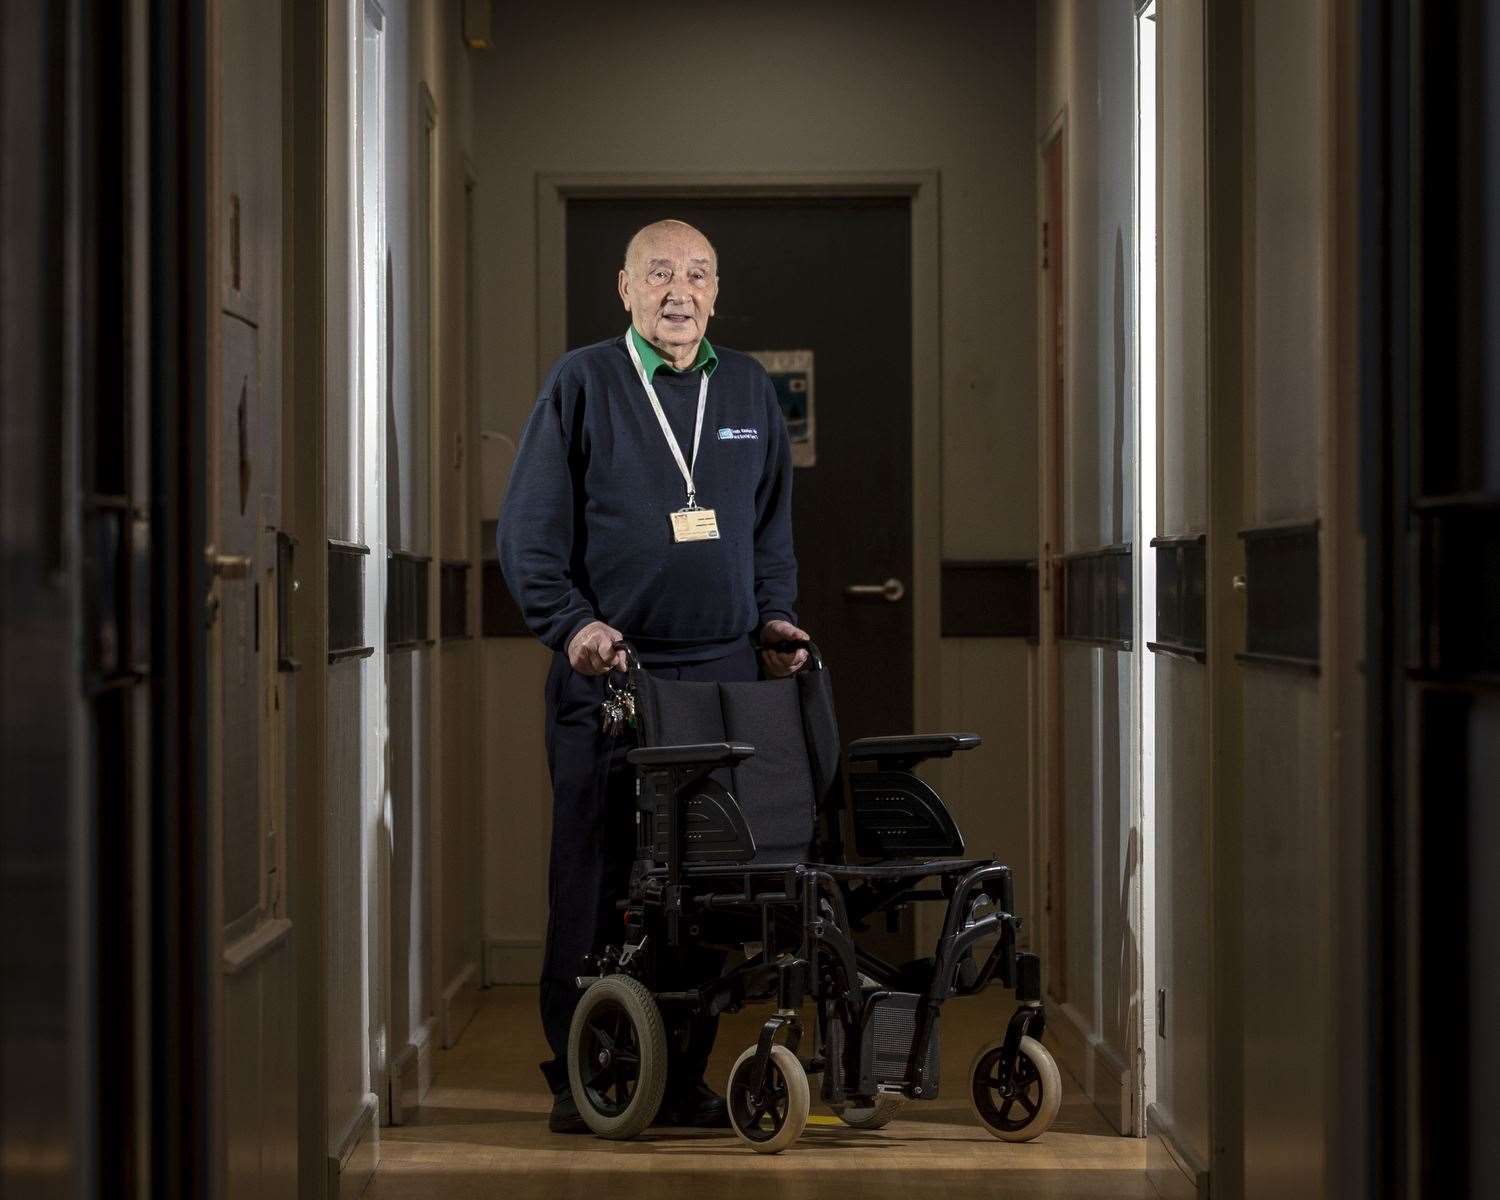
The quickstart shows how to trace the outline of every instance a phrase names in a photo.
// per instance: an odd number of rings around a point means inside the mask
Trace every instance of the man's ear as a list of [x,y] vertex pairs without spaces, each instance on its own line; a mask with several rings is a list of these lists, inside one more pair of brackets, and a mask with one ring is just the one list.
[[618,274],[618,279],[617,283],[618,291],[622,304],[626,311],[630,311],[630,305],[628,283],[628,276],[625,270],[621,269]]

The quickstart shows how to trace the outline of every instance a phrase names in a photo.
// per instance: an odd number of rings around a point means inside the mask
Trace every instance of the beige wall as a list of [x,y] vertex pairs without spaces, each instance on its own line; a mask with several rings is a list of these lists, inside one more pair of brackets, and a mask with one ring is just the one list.
[[[1035,550],[1035,412],[1033,22],[1031,3],[959,3],[935,9],[891,3],[712,5],[694,10],[692,43],[638,11],[606,3],[563,3],[542,9],[496,9],[495,49],[479,57],[475,79],[475,161],[480,183],[477,378],[486,428],[515,438],[533,404],[538,383],[537,271],[537,175],[557,173],[815,173],[933,170],[939,173],[942,555],[951,558],[1033,557]],[[486,645],[486,722],[506,735],[490,743],[488,864],[497,884],[487,896],[485,926],[496,976],[531,978],[544,922],[548,797],[538,721],[545,654],[535,643],[506,639]],[[970,845],[1000,850],[1027,877],[1026,847],[1011,840],[1027,824],[1028,764],[1023,724],[998,722],[988,693],[1026,694],[1028,654],[1023,644],[989,640],[951,643],[929,667],[943,679],[938,708],[943,721],[996,733],[965,769],[986,772],[975,794],[951,796]],[[600,265],[599,287],[613,288],[614,263]],[[989,676],[994,686],[959,682],[953,673]],[[484,495],[479,507],[493,515],[500,496]],[[938,580],[913,581],[935,596]]]
[[[477,854],[479,747],[476,638],[329,665],[322,717],[326,717],[321,918],[326,934],[322,987],[326,1017],[321,1047],[324,1092],[307,1100],[322,1105],[329,1187],[355,1187],[379,1154],[373,1119],[399,1119],[428,1083],[433,1050],[460,1034],[478,982],[480,865]],[[440,562],[471,557],[479,540],[468,520],[474,422],[466,387],[464,196],[470,108],[467,52],[459,36],[457,5],[384,0],[385,232],[390,254],[389,387],[381,398],[387,535],[390,546],[430,556],[429,630],[438,635]],[[326,280],[325,467],[328,537],[371,540],[356,511],[366,452],[350,425],[357,380],[349,368],[359,304],[351,257],[359,222],[358,199],[351,196],[355,126],[349,105],[358,7],[328,4]],[[428,260],[419,249],[424,206],[417,160],[427,119],[433,119]],[[324,1194],[304,1165],[303,1194]],[[300,553],[316,561],[323,548],[311,537]],[[366,642],[381,641],[377,618],[366,625]],[[423,288],[429,288],[430,320],[422,319]],[[384,563],[367,567],[367,588]],[[326,612],[306,614],[326,627]]]
[[[1089,551],[1135,539],[1134,33],[1132,5],[1058,0],[1038,5],[1037,99],[1031,152],[1060,127],[1065,135],[1064,260],[1064,396],[1062,420],[1062,552]],[[1063,879],[1065,891],[1066,985],[1055,971],[1051,977],[1064,1058],[1117,1129],[1133,1131],[1141,1120],[1131,1097],[1132,1066],[1140,1039],[1139,931],[1131,926],[1132,899],[1139,890],[1142,855],[1135,835],[1132,738],[1134,710],[1133,652],[1070,642],[1061,647],[1061,730],[1062,776],[1057,802],[1064,813]]]

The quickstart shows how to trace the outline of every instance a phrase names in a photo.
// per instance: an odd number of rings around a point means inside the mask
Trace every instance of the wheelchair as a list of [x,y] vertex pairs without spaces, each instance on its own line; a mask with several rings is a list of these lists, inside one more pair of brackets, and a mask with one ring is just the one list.
[[[811,1075],[821,1077],[821,1097],[849,1128],[880,1129],[910,1100],[932,1100],[939,1092],[941,1009],[949,999],[981,993],[994,981],[1014,990],[1017,1005],[1002,1035],[978,1050],[967,1079],[973,1111],[984,1128],[1001,1140],[1028,1141],[1044,1133],[1058,1113],[1062,1089],[1058,1066],[1041,1041],[1045,1026],[1039,959],[1018,949],[1011,870],[995,860],[966,858],[957,826],[937,793],[913,772],[919,763],[976,748],[977,734],[859,738],[841,755],[829,675],[814,644],[797,642],[809,651],[807,664],[790,678],[740,683],[669,681],[647,675],[627,644],[628,683],[615,699],[630,698],[641,743],[626,755],[637,771],[637,851],[622,912],[621,939],[587,962],[567,1050],[572,1095],[591,1131],[608,1139],[632,1139],[657,1115],[666,1086],[669,1030],[694,1019],[771,1001],[775,1008],[731,1069],[725,1093],[734,1132],[751,1150],[773,1154],[796,1142],[809,1120]],[[893,923],[913,903],[942,901],[947,909],[931,956],[900,965],[884,961],[859,945],[874,918]],[[709,949],[724,966],[707,979],[682,978],[695,947]],[[810,1054],[802,1055],[804,1007],[814,1014]]]

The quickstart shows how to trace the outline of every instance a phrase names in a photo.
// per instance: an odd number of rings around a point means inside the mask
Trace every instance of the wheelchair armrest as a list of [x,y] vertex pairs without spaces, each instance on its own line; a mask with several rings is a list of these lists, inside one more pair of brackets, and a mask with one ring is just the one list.
[[627,752],[627,761],[633,765],[648,768],[678,766],[718,767],[734,765],[755,754],[754,747],[745,743],[723,742],[673,746],[640,747]]
[[[731,792],[710,774],[718,768],[733,766],[754,754],[754,747],[740,741],[636,748],[627,752],[627,761],[638,768],[637,810],[643,819],[639,824],[638,854],[652,862],[666,864],[669,885],[678,884],[683,867],[704,864],[739,864],[752,861],[756,852],[755,840],[743,813]],[[677,945],[675,932],[668,940]]]
[[936,757],[947,758],[955,752],[973,749],[981,743],[979,735],[971,733],[946,733],[940,734],[870,737],[857,739],[850,744],[847,758],[851,762],[873,761],[883,766],[893,766],[899,769],[907,769],[923,760]]

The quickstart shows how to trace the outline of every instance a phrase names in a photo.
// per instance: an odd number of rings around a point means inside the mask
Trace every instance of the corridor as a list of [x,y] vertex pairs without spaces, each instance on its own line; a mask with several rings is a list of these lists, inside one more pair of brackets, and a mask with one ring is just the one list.
[[1140,1197],[1144,1200],[1478,1200],[1500,1190],[1500,704],[1500,3],[1470,0],[705,0],[688,7],[560,0],[4,0],[0,8],[0,1185],[4,1200],[417,1200],[427,1197]]

